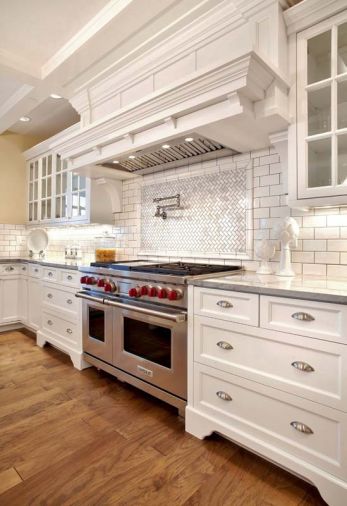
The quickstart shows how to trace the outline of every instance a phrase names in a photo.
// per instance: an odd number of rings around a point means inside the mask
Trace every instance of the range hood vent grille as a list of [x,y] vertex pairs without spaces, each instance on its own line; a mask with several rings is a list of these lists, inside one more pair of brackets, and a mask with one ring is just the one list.
[[237,154],[238,152],[228,148],[217,142],[201,136],[195,136],[192,141],[186,141],[183,139],[176,139],[160,146],[156,146],[149,149],[137,151],[133,153],[134,158],[124,158],[120,157],[117,165],[112,161],[103,163],[102,166],[133,173],[143,173],[150,172],[151,169],[162,170],[184,165],[190,160],[195,157],[202,157],[202,159],[208,159]]

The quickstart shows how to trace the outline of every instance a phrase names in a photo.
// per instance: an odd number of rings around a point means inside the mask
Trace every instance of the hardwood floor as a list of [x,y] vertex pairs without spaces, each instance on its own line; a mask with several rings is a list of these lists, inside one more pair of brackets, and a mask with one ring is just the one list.
[[51,347],[39,349],[32,338],[20,332],[0,334],[0,506],[57,505],[121,505],[250,506],[321,506],[325,504],[315,488],[218,436],[201,441],[184,432],[184,424],[173,408],[93,368],[80,372],[73,368],[68,357]]

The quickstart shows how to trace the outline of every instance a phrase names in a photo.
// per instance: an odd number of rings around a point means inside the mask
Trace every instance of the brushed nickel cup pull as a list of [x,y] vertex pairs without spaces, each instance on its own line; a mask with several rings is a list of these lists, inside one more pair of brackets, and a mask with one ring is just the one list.
[[292,421],[290,424],[294,429],[302,433],[307,434],[313,434],[313,430],[308,426],[301,422],[297,421]]
[[9,266],[4,269],[8,272],[10,272],[14,270],[14,267],[10,266]]
[[47,324],[51,326],[53,325],[53,322],[50,320],[49,321],[48,319]]
[[291,365],[295,368],[301,371],[306,372],[314,372],[314,368],[309,364],[305,362],[301,361],[293,361]]
[[71,330],[73,329],[67,328],[66,331],[68,334],[72,334],[73,331]]
[[48,293],[47,296],[50,300],[51,299],[53,298],[53,295],[50,293]]
[[313,316],[308,313],[304,312],[296,312],[291,315],[292,318],[302,321],[314,321],[315,319]]
[[225,401],[232,401],[232,397],[227,393],[222,391],[217,391],[216,394],[219,398]]
[[67,304],[71,305],[72,304],[72,300],[71,299],[67,299],[66,303],[67,301]]
[[216,304],[221,307],[224,308],[231,308],[234,306],[228,301],[221,300],[216,303]]
[[217,346],[225,350],[232,350],[233,348],[233,346],[227,342],[223,341],[219,341],[218,343],[217,341]]

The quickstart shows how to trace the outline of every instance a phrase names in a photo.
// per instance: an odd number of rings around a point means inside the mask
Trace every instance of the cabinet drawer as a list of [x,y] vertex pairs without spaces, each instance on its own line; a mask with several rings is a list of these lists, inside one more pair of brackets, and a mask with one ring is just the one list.
[[347,307],[342,305],[327,303],[277,297],[261,296],[260,325],[265,328],[282,331],[332,341],[347,343]]
[[231,291],[218,290],[206,288],[194,288],[194,313],[203,316],[215,317],[223,320],[227,320],[254,326],[258,326],[259,312],[259,296],[255,294],[251,294]]
[[[224,424],[235,432],[246,433],[254,439],[270,444],[333,474],[345,479],[347,475],[347,458],[346,437],[347,415],[339,411],[320,406],[316,403],[301,399],[295,396],[281,392],[248,380],[224,373],[195,363],[194,370],[194,404],[195,408]],[[297,424],[304,424],[308,433],[302,432]]]
[[78,287],[79,285],[79,279],[80,277],[78,271],[69,271],[61,268],[60,272],[59,277],[60,275],[60,281],[68,286]]
[[343,411],[347,411],[347,346],[336,343],[330,343],[325,341],[260,329],[250,329],[241,325],[195,316],[194,321],[194,360],[198,362],[276,388]]
[[29,275],[33,277],[40,278],[42,277],[42,266],[41,266],[37,264],[29,264]]
[[44,280],[49,281],[57,281],[58,279],[58,272],[56,268],[43,267],[42,270],[42,276]]
[[0,264],[0,275],[3,276],[11,275],[20,273],[22,271],[20,270],[21,264],[15,263],[2,263],[4,264]]
[[42,317],[42,328],[46,331],[55,335],[55,336],[60,338],[63,343],[72,344],[74,345],[79,342],[79,326],[76,324],[62,318],[54,315],[48,312],[44,311]]
[[66,290],[61,289],[51,285],[44,285],[43,290],[43,302],[46,306],[50,306],[52,310],[56,309],[60,309],[66,311],[68,311],[71,316],[76,317],[78,310],[78,299],[75,298],[74,292],[70,292]]

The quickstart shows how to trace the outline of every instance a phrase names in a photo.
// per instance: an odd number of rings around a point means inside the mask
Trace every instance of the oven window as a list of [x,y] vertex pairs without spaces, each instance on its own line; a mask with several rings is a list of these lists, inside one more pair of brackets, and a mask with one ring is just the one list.
[[124,320],[124,351],[128,352],[135,355],[167,368],[171,368],[171,330],[167,328],[125,317]]
[[88,306],[89,318],[89,336],[101,342],[105,342],[105,311]]

